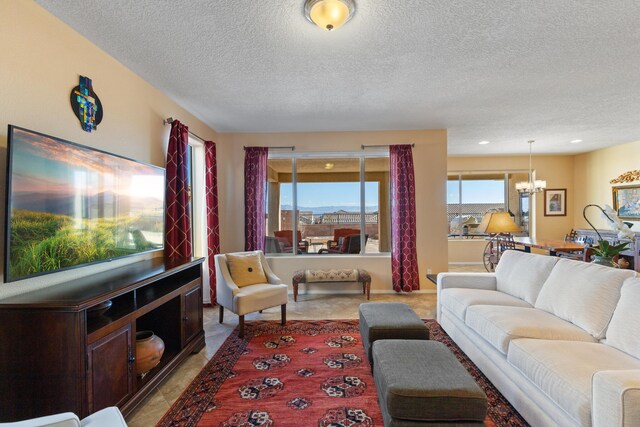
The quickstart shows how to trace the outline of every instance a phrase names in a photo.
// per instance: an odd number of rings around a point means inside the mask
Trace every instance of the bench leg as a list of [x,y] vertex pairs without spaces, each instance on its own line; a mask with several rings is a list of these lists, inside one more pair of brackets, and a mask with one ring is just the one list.
[[239,316],[239,335],[238,333],[239,338],[244,338],[244,315],[240,315],[242,316]]
[[219,323],[223,323],[224,315],[224,307],[221,305],[219,305]]
[[370,291],[371,283],[369,280],[367,283],[366,281],[366,286],[367,300],[370,300]]
[[297,302],[298,290],[298,283],[294,283],[293,286],[293,290],[294,302]]

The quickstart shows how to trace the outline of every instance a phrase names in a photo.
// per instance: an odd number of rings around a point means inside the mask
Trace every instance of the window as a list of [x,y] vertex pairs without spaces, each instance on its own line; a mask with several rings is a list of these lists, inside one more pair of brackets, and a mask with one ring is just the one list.
[[390,252],[389,187],[389,157],[380,153],[342,153],[338,155],[307,153],[287,156],[280,153],[269,154],[268,168],[266,252],[271,254],[282,253],[304,255],[329,253],[339,255]]
[[516,223],[523,229],[521,234],[528,235],[529,225],[529,201],[528,196],[519,194],[515,189],[515,183],[527,179],[527,173],[512,173],[498,172],[494,173],[461,173],[449,175],[447,185],[447,213],[450,226],[449,237],[472,237],[479,234],[474,231],[487,211],[505,211],[510,213]]
[[190,192],[189,206],[191,222],[192,246],[194,256],[201,256],[206,253],[206,234],[205,213],[206,209],[205,204],[204,190],[205,184],[204,146],[202,142],[190,137],[187,156],[189,175],[189,186]]

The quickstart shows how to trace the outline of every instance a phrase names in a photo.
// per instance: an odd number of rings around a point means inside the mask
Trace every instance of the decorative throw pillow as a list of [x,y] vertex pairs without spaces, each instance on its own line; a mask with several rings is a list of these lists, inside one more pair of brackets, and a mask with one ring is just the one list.
[[258,284],[268,283],[261,263],[260,256],[258,253],[250,253],[252,254],[235,255],[227,254],[226,257],[229,270],[232,279],[238,287],[253,285]]

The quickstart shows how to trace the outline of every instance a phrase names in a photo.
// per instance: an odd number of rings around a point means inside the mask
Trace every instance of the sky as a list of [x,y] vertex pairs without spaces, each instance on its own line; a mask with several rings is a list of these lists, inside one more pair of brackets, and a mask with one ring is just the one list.
[[[298,207],[347,206],[352,206],[359,209],[360,203],[360,182],[341,182],[337,183],[297,183]],[[365,206],[370,207],[378,205],[378,182],[365,182]],[[281,205],[293,205],[292,194],[292,184],[281,184],[280,191]]]
[[[504,203],[504,180],[462,180],[462,203]],[[447,204],[459,203],[459,180],[447,180]]]

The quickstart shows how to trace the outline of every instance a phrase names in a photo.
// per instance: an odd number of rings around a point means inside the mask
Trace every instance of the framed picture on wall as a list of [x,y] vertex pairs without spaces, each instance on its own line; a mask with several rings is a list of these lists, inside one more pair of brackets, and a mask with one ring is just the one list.
[[544,189],[544,204],[545,202],[544,215],[547,216],[566,216],[566,189]]
[[622,219],[627,219],[636,221],[640,220],[640,185],[635,185],[633,186],[620,186],[612,188],[613,194],[613,207],[617,214]]

